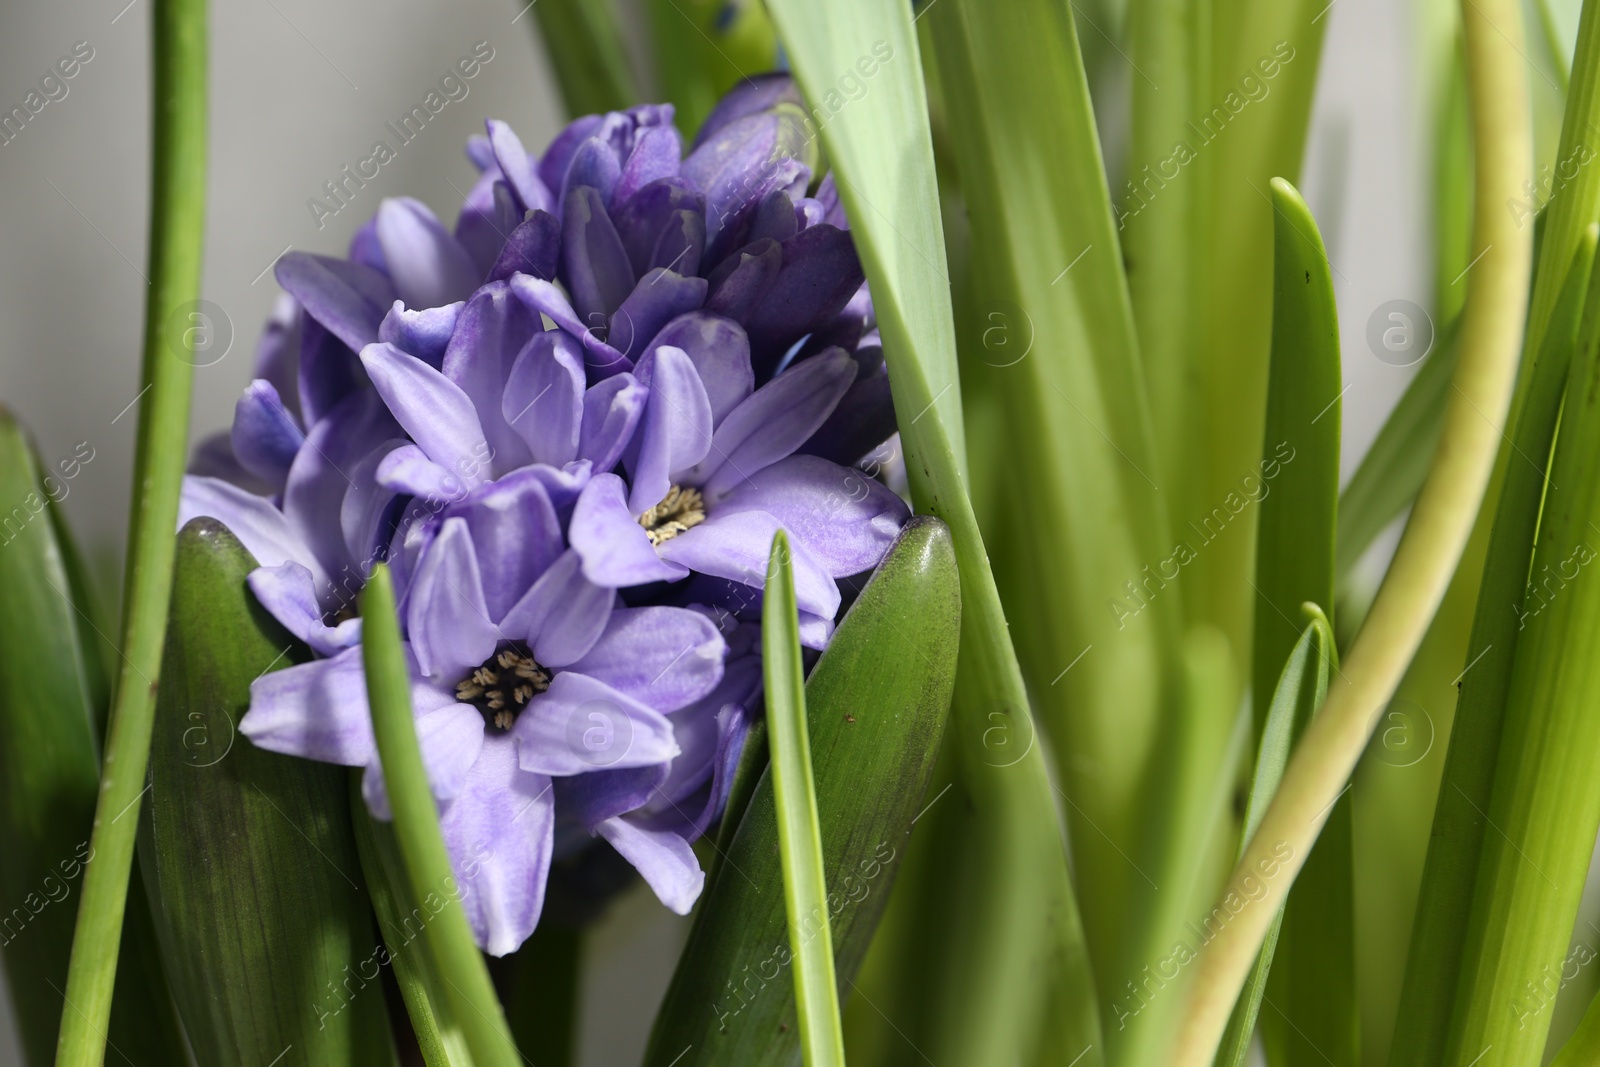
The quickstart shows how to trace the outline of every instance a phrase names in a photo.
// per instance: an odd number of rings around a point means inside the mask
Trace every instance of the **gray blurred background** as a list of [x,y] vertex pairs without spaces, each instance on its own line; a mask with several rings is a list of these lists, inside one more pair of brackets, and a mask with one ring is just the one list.
[[[210,190],[203,296],[223,309],[234,333],[227,357],[196,373],[194,437],[224,428],[247,378],[259,330],[278,292],[269,267],[288,247],[338,255],[384,195],[415,195],[449,221],[474,175],[460,148],[487,115],[510,121],[530,148],[543,145],[560,126],[560,105],[529,14],[511,0],[464,0],[448,5],[392,0],[307,1],[213,2]],[[116,558],[126,521],[135,421],[146,236],[149,0],[63,0],[0,6],[0,111],[18,104],[42,74],[82,40],[94,57],[0,154],[0,185],[9,197],[0,213],[0,398],[30,425],[47,463],[88,442],[96,457],[71,484],[64,506],[81,542],[102,562]],[[1345,469],[1363,452],[1412,371],[1381,363],[1366,349],[1364,326],[1375,307],[1395,298],[1430,304],[1426,161],[1429,151],[1411,5],[1384,0],[1336,0],[1327,9],[1327,40],[1303,187],[1323,226],[1335,273],[1344,346]],[[583,1001],[582,1063],[634,1064],[687,925],[639,891],[623,899],[591,940]],[[451,103],[344,209],[320,228],[305,203],[343,167],[366,155],[388,121],[407,111],[480,40],[495,50],[463,101]],[[0,1012],[0,1066],[20,1062],[8,1009]],[[1562,25],[1575,27],[1577,3],[1560,3]]]

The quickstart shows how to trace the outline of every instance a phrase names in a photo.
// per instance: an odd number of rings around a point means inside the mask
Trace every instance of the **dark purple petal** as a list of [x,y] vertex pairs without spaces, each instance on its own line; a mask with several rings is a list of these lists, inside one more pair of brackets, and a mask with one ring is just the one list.
[[842,230],[849,230],[849,225],[837,189],[834,173],[830,171],[820,182],[816,191],[816,199],[823,206],[824,212],[823,222]]
[[464,303],[457,302],[437,307],[409,311],[400,300],[396,300],[393,306],[380,324],[378,332],[378,341],[388,343],[436,368],[440,367]]
[[298,374],[303,314],[294,299],[287,293],[279,293],[256,350],[252,376],[271,382],[286,407],[297,420],[301,418],[298,384]]
[[390,439],[400,436],[399,428],[376,392],[370,389],[349,396],[309,429],[306,445],[300,449],[290,469],[283,494],[282,509],[289,523],[329,576],[339,575],[353,566],[338,518],[346,495],[353,483],[352,475],[363,459]]
[[615,229],[606,213],[601,195],[590,186],[576,186],[567,196],[563,209],[562,273],[579,320],[587,326],[603,326],[612,312],[625,300],[635,284],[634,272]]
[[[636,274],[641,274],[652,265],[664,265],[653,261],[653,255],[662,242],[664,232],[680,212],[687,212],[700,219],[700,248],[704,246],[704,221],[705,199],[702,194],[678,178],[663,178],[646,185],[631,198],[620,204],[612,216],[614,224]],[[680,264],[679,273],[697,273]]]
[[350,480],[340,506],[338,521],[354,574],[363,582],[370,573],[372,566],[384,559],[400,503],[397,499],[397,491],[379,481],[377,475],[388,455],[398,448],[412,446],[403,439],[397,437],[379,446],[346,471]]
[[363,350],[361,358],[376,388],[397,421],[434,462],[456,472],[468,485],[475,485],[487,476],[482,467],[490,452],[470,396],[444,374],[389,344],[374,344]]
[[276,566],[291,560],[303,563],[320,575],[322,569],[281,511],[267,498],[253,494],[220,479],[190,475],[184,478],[178,513],[178,528],[199,517],[211,517],[223,523],[262,566]]
[[765,467],[789,455],[813,435],[837,405],[855,378],[856,364],[846,352],[835,349],[790,368],[746,399],[718,426],[707,460],[689,476],[693,484],[701,485],[710,501],[752,478]]
[[443,374],[470,397],[490,453],[495,471],[507,471],[529,463],[528,451],[520,436],[507,424],[502,409],[504,387],[514,362],[531,337],[543,330],[537,314],[514,293],[510,282],[493,282],[478,289],[464,308],[442,364]]
[[703,889],[705,876],[691,847],[675,832],[643,829],[623,816],[600,823],[596,830],[636,868],[664,905],[677,914],[688,915]]
[[793,539],[801,542],[824,564],[833,577],[840,578],[870,570],[880,562],[910,514],[903,501],[889,489],[863,473],[813,456],[791,456],[765,468],[753,477],[753,483],[741,483],[717,503],[715,513],[719,518],[746,511],[760,511],[777,517]]
[[[484,746],[485,730],[483,716],[474,707],[462,704],[452,704],[415,716],[415,727],[430,791],[437,800],[448,801],[459,794]],[[380,761],[375,758],[367,765],[362,782],[363,797],[370,812],[377,818],[387,821],[393,820]]]
[[308,645],[320,656],[332,657],[360,641],[361,619],[350,618],[333,627],[326,626],[311,571],[292,560],[276,567],[259,567],[248,576],[247,583],[257,600],[288,632]]
[[623,373],[604,380],[588,389],[583,395],[583,412],[578,450],[579,457],[591,462],[594,470],[609,473],[618,463],[642,416],[649,391],[630,373]]
[[718,102],[704,121],[693,144],[695,149],[727,125],[746,116],[770,110],[783,102],[802,107],[802,100],[798,89],[789,73],[775,72],[741,78]]
[[548,777],[523,771],[517,764],[517,744],[509,735],[488,736],[459,794],[443,808],[440,823],[465,912],[478,944],[492,956],[503,956],[517,949],[532,934],[542,910],[553,845],[554,799]]
[[497,260],[503,245],[524,216],[516,210],[511,191],[497,167],[492,167],[480,176],[465,200],[455,227],[455,237],[468,252],[482,277],[486,276]]
[[811,170],[806,160],[815,147],[806,137],[796,108],[793,115],[768,111],[746,115],[720,128],[684,159],[679,175],[706,194],[706,218],[713,262],[744,242],[755,208],[771,191],[802,187]]
[[783,265],[782,248],[776,240],[766,239],[752,243],[720,263],[710,276],[712,290],[707,302],[707,310],[734,320],[745,326],[779,275]]
[[513,194],[518,217],[529,211],[547,211],[553,206],[549,192],[536,175],[531,161],[520,140],[507,124],[490,118],[486,123],[489,141],[496,163]]
[[775,190],[766,195],[757,206],[751,221],[751,229],[746,239],[752,243],[767,239],[782,242],[793,236],[799,230],[796,205],[786,192]]
[[613,193],[620,180],[620,164],[616,151],[610,143],[597,137],[589,139],[579,146],[566,175],[562,193],[563,208],[569,202],[575,190],[581,187],[591,188],[597,192],[602,206],[611,203]]
[[459,499],[467,493],[470,487],[450,469],[433,462],[416,444],[406,444],[387,453],[375,469],[375,480],[379,485],[396,492],[420,497],[430,501],[447,501]]
[[351,240],[347,259],[366,266],[388,276],[388,267],[376,230],[376,218],[372,218],[357,229]]
[[519,764],[525,770],[556,776],[574,775],[604,769],[622,769],[659,764],[679,754],[670,721],[660,713],[597,680],[571,671],[557,672],[547,691],[535,697],[517,718],[512,732],[520,745]]
[[547,281],[556,278],[560,251],[560,221],[547,211],[537,210],[531,216],[521,223],[511,232],[488,274],[487,281],[492,282],[507,278],[516,273],[528,274]]
[[421,672],[450,687],[492,655],[501,636],[489,618],[481,576],[471,535],[464,519],[447,519],[421,560],[409,590],[406,611],[407,632]]
[[[447,526],[451,525],[448,517],[461,516],[469,529],[477,568],[481,571],[481,586],[489,620],[499,622],[563,551],[561,528],[554,508],[540,479],[525,469],[483,486],[447,511]],[[508,631],[500,639],[515,637]],[[437,541],[430,551],[438,551]]]
[[412,197],[386,198],[381,204],[376,219],[376,232],[399,297],[411,308],[435,307],[467,299],[483,274],[465,249],[443,226],[426,206]]
[[816,432],[798,451],[847,465],[854,464],[887,440],[896,430],[896,420],[888,379],[881,377],[864,378],[858,377],[833,412]]
[[590,138],[601,126],[605,116],[595,114],[580,117],[572,121],[551,141],[537,167],[538,176],[549,191],[564,189],[567,171],[580,145]]
[[303,431],[283,404],[277,391],[270,382],[258,379],[252,381],[236,404],[231,435],[232,452],[242,467],[278,492],[282,491],[295,455],[305,439]]
[[[705,522],[656,546],[660,557],[694,571],[758,587],[763,587],[773,535],[782,525],[776,517],[763,512],[745,511],[722,516],[714,511]],[[835,617],[842,598],[827,567],[798,538],[791,543],[797,606],[804,611],[829,618]]]
[[662,268],[654,268],[642,278],[610,319],[607,340],[609,345],[636,362],[650,342],[668,322],[681,315],[700,309],[706,300],[707,284],[705,279],[684,276]]
[[783,244],[783,269],[749,320],[752,359],[759,379],[771,375],[788,348],[810,331],[828,322],[844,308],[863,283],[864,275],[849,233],[827,225],[818,225],[800,232]]
[[313,425],[349,397],[368,388],[369,384],[355,352],[318,321],[308,318],[303,322],[298,371],[298,392],[301,399],[301,425]]
[[685,209],[673,212],[661,230],[646,266],[651,268],[660,267],[685,275],[697,275],[699,271],[706,241],[706,229],[704,215]]
[[361,264],[303,252],[288,252],[276,262],[275,276],[281,286],[296,299],[309,315],[350,348],[356,350],[377,340],[378,327],[396,297],[395,286],[382,274]]
[[584,657],[571,665],[570,669],[595,678],[660,711],[670,713],[685,707],[708,694],[721,681],[727,646],[712,622],[697,612],[671,607],[622,608],[613,611],[605,631]]
[[650,182],[666,177],[676,176],[682,156],[682,144],[677,129],[669,124],[645,128],[637,137],[633,148],[621,170],[620,176],[608,199],[608,203],[620,206]]
[[516,359],[505,386],[501,409],[504,420],[524,440],[534,462],[559,467],[577,458],[584,407],[585,372],[583,356],[577,341],[565,332],[557,330],[535,334]]
[[624,496],[626,488],[622,480],[612,473],[596,474],[579,496],[569,525],[569,538],[572,546],[582,559],[585,577],[601,586],[620,588],[660,581],[670,581],[687,576],[686,568],[661,561],[644,530],[629,511]]
[[825,221],[826,207],[819,199],[803,197],[794,202],[794,210],[796,221],[796,229],[803,229],[816,225]]
[[615,590],[590,583],[582,574],[580,557],[570,548],[550,565],[522,598],[508,612],[502,624],[505,635],[526,642],[538,663],[549,668],[563,668],[587,654],[607,627],[615,599]]
[[684,351],[670,346],[655,349],[641,365],[639,378],[649,381],[650,394],[639,432],[640,445],[636,459],[631,465],[632,487],[629,499],[629,509],[637,516],[664,499],[677,474],[700,463],[712,445],[712,420],[709,400],[697,369]]
[[698,371],[711,406],[713,425],[719,424],[726,415],[751,394],[754,388],[754,378],[749,357],[749,346],[744,329],[733,321],[707,312],[692,312],[671,321],[657,333],[644,354],[645,358],[660,347],[676,347],[686,352]]
[[618,770],[601,770],[556,780],[555,793],[563,818],[571,816],[591,832],[603,821],[638,809],[649,801],[668,776],[669,764],[664,764]]

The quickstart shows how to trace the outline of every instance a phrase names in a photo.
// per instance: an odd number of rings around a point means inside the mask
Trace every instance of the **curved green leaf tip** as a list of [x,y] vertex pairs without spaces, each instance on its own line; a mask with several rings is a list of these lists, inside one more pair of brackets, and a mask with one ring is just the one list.
[[789,940],[793,958],[801,1047],[805,1067],[843,1067],[843,1041],[818,811],[813,778],[791,554],[786,533],[780,529],[773,538],[765,585],[762,640],[766,709]]

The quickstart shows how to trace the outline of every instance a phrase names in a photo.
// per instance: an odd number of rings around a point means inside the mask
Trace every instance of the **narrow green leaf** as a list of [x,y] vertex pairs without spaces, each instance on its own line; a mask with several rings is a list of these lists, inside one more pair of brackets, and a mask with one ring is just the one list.
[[811,757],[791,558],[786,534],[781,529],[775,533],[768,564],[762,620],[764,686],[777,830],[802,1058],[807,1067],[843,1067],[844,1057],[837,979],[835,973],[828,894]]
[[440,899],[442,908],[425,927],[433,958],[454,1018],[461,1027],[475,1062],[483,1067],[512,1067],[521,1062],[484,962],[465,915],[439,823],[439,815],[429,787],[414,721],[407,664],[401,641],[392,582],[387,566],[377,565],[360,597],[363,660],[375,739],[394,817],[394,829],[413,897],[418,900]]
[[[806,685],[807,724],[829,889],[828,908],[838,978],[847,997],[890,895],[912,825],[923,807],[952,692],[962,607],[949,530],[933,519],[914,518],[842,621]],[[764,770],[707,886],[687,945],[657,1018],[646,1061],[649,1067],[666,1067],[692,1047],[696,1065],[793,1064],[799,1049],[772,774]]]
[[1591,1000],[1578,1027],[1561,1048],[1559,1053],[1551,1063],[1549,1067],[1591,1067],[1600,1062],[1600,994]]
[[531,9],[537,18],[538,33],[554,72],[569,117],[623,109],[642,102],[623,43],[618,19],[611,0],[537,0],[531,3],[515,0],[519,19]]
[[1595,320],[1600,311],[1600,277],[1591,272],[1598,232],[1594,227],[1578,246],[1545,342],[1529,374],[1523,406],[1510,436],[1515,461],[1508,466],[1495,513],[1460,690],[1423,876],[1393,1044],[1394,1062],[1438,1062],[1451,1032],[1454,997],[1466,948],[1463,931],[1474,905],[1475,880],[1491,832],[1482,819],[1491,806],[1513,669],[1530,597],[1530,562],[1547,482],[1546,469],[1579,334],[1581,313]]
[[433,909],[413,897],[391,826],[371,819],[360,792],[360,771],[350,774],[350,802],[359,857],[387,955],[426,1067],[472,1067],[473,1060],[460,1027],[453,1022],[443,985],[422,932],[433,916]]
[[694,134],[719,99],[743,77],[771,70],[777,65],[776,35],[763,4],[756,3],[730,4],[723,0],[649,0],[648,4],[653,50],[665,98],[676,106],[675,121],[679,129]]
[[96,1067],[103,1061],[140,803],[143,793],[172,577],[173,551],[192,393],[192,315],[206,313],[198,305],[205,197],[206,131],[206,0],[152,0],[153,57],[151,214],[139,420],[120,642],[121,660],[105,748],[105,774],[98,797],[91,845],[96,859],[84,875],[64,998],[75,1007],[63,1016],[56,1061],[64,1067]]
[[291,1049],[297,1062],[394,1064],[372,928],[351,828],[343,770],[258,749],[237,732],[255,677],[299,659],[304,650],[253,601],[245,580],[257,564],[227,529],[212,519],[196,519],[181,532],[140,846],[158,931],[190,1042],[200,1063],[269,1063]]
[[[1041,745],[1029,745],[1013,766],[997,767],[985,742],[998,730],[1014,738],[1035,737],[1029,702],[983,541],[965,486],[965,447],[948,276],[921,61],[910,6],[893,0],[773,0],[768,5],[832,167],[871,290],[887,361],[913,502],[919,512],[940,518],[949,526],[961,578],[963,631],[953,723],[962,757],[952,759],[957,785],[981,834],[963,839],[968,874],[982,884],[973,908],[944,917],[963,928],[950,931],[949,954],[917,977],[938,994],[917,1000],[949,1006],[934,1023],[943,1029],[939,1048],[923,1050],[943,1062],[1010,1062],[1010,1051],[1032,1045],[1042,1024],[1065,1027],[1067,1036],[1052,1037],[1064,1046],[1083,1034],[1078,1006],[1093,998],[1077,911]],[[834,87],[838,77],[877,64],[866,98],[844,104]]]
[[77,880],[92,853],[88,838],[98,777],[90,680],[82,658],[64,558],[50,521],[51,503],[22,430],[9,413],[0,408],[0,624],[0,856],[0,943],[27,1062],[40,1066],[51,1061],[63,1005],[62,995],[72,935]]
[[[1295,739],[1326,697],[1335,649],[1332,626],[1318,607],[1309,604],[1304,607],[1311,620],[1292,649],[1278,679],[1263,726],[1250,787],[1239,854],[1243,854],[1244,844],[1253,836],[1287,766]],[[1242,1067],[1247,1057],[1282,927],[1284,911],[1280,907],[1235,1007],[1216,1058],[1216,1067]]]

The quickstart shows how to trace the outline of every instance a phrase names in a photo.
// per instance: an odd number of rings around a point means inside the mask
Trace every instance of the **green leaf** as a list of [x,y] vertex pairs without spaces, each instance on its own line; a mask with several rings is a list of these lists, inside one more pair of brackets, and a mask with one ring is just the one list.
[[514,953],[490,964],[519,1050],[526,1059],[543,1067],[570,1067],[578,1062],[579,999],[582,991],[583,928],[556,919],[549,898],[533,935]]
[[88,837],[98,780],[91,680],[84,664],[66,564],[49,515],[53,508],[22,430],[7,411],[0,409],[0,566],[0,855],[7,857],[0,867],[0,941],[24,1049],[31,1064],[47,1064],[53,1059],[80,877],[91,852]]
[[462,1030],[453,1022],[443,986],[423,932],[434,911],[412,895],[391,825],[375,821],[367,811],[360,789],[361,771],[350,773],[350,801],[358,851],[386,952],[426,1067],[472,1067],[473,1061]]
[[[1336,651],[1331,625],[1316,605],[1304,606],[1311,619],[1291,651],[1276,684],[1264,722],[1248,797],[1240,850],[1254,834],[1282,778],[1297,737],[1324,700]],[[1216,1058],[1216,1067],[1242,1067],[1246,1059],[1280,935],[1284,912],[1280,907],[1235,1007]]]
[[[922,806],[951,698],[962,606],[949,531],[935,520],[914,518],[842,621],[805,687],[808,727],[825,869],[830,874],[828,904],[837,975],[847,996],[890,895],[910,828]],[[792,1064],[799,1051],[773,780],[769,769],[760,781],[702,897],[690,938],[655,1023],[646,1064],[665,1067],[691,1047],[696,1065]]]
[[720,97],[743,78],[774,69],[777,65],[776,33],[762,3],[729,3],[724,0],[649,0],[648,7],[654,56],[662,83],[663,97],[676,107],[675,121],[679,129],[693,136]]
[[1600,994],[1590,1000],[1590,1003],[1577,1029],[1568,1039],[1549,1067],[1591,1067],[1600,1060]]
[[343,769],[260,750],[237,732],[254,678],[299,659],[304,650],[254,602],[245,581],[256,562],[225,527],[211,519],[196,519],[181,532],[141,844],[158,931],[181,1015],[199,1063],[267,1064],[292,1049],[295,1062],[394,1064],[374,936],[350,822]]
[[439,815],[425,771],[412,710],[409,675],[388,567],[380,564],[374,569],[360,597],[363,660],[375,740],[394,817],[393,824],[413,900],[439,899],[442,905],[426,927],[431,954],[453,1015],[463,1032],[475,1062],[483,1067],[512,1067],[521,1062],[488,973],[461,905],[461,889],[456,881],[439,824]]
[[[951,758],[960,791],[983,834],[964,839],[970,877],[981,884],[975,906],[950,919],[950,953],[915,977],[925,986],[919,1002],[950,1005],[936,1021],[951,1047],[924,1050],[946,1062],[1006,1062],[1008,1050],[1033,1044],[1041,1024],[1063,1027],[1072,1041],[1081,1035],[1078,997],[1093,998],[1078,916],[1040,745],[1029,746],[1013,767],[987,764],[985,740],[998,730],[1017,738],[1035,736],[1028,698],[965,483],[965,450],[946,259],[922,71],[909,6],[896,0],[772,0],[768,5],[829,159],[871,290],[890,376],[912,498],[917,510],[948,523],[960,574],[963,630],[953,724],[963,758]],[[865,99],[844,104],[834,85],[848,71],[871,69],[877,65]]]
[[63,1016],[56,1061],[64,1067],[94,1067],[103,1061],[141,799],[143,793],[171,587],[175,535],[192,395],[194,316],[209,313],[195,302],[199,292],[205,202],[207,33],[206,0],[152,0],[152,150],[151,213],[138,434],[133,477],[133,503],[127,551],[119,670],[105,744],[106,773],[97,800],[91,845],[96,859],[84,874],[64,997],[76,1009]]
[[770,740],[769,774],[772,782],[789,945],[791,949],[800,1046],[805,1067],[844,1067],[844,1052],[829,914],[829,899],[811,758],[792,564],[787,535],[781,529],[774,534],[767,571],[762,618],[764,696]]
[[[1267,409],[1258,475],[1265,492],[1258,511],[1252,692],[1267,695],[1301,633],[1294,617],[1300,604],[1332,605],[1335,591],[1335,535],[1342,397],[1337,318],[1332,276],[1317,224],[1304,200],[1288,182],[1274,178],[1274,291]],[[1355,997],[1350,803],[1347,796],[1337,802],[1292,892],[1280,923],[1280,940],[1266,998],[1271,1009],[1260,1021],[1275,1063],[1300,1064],[1323,1055],[1340,1067],[1353,1064],[1357,1056],[1358,1010]],[[1258,740],[1269,709],[1258,699],[1253,715]]]
[[619,22],[611,0],[514,0],[519,20],[531,9],[537,18],[538,34],[555,73],[567,114],[571,117],[626,108],[642,102],[621,37]]
[[[1492,803],[1513,670],[1523,632],[1519,609],[1529,597],[1530,562],[1547,482],[1545,465],[1556,430],[1579,336],[1580,312],[1594,322],[1600,311],[1600,276],[1591,272],[1598,232],[1593,227],[1575,254],[1545,343],[1531,369],[1523,405],[1510,436],[1515,460],[1508,465],[1496,508],[1456,710],[1418,901],[1393,1047],[1394,1062],[1438,1062],[1450,1037],[1455,993],[1467,947],[1462,934],[1474,905],[1475,878],[1491,835],[1483,820]],[[1585,354],[1594,348],[1593,334],[1586,328]]]

